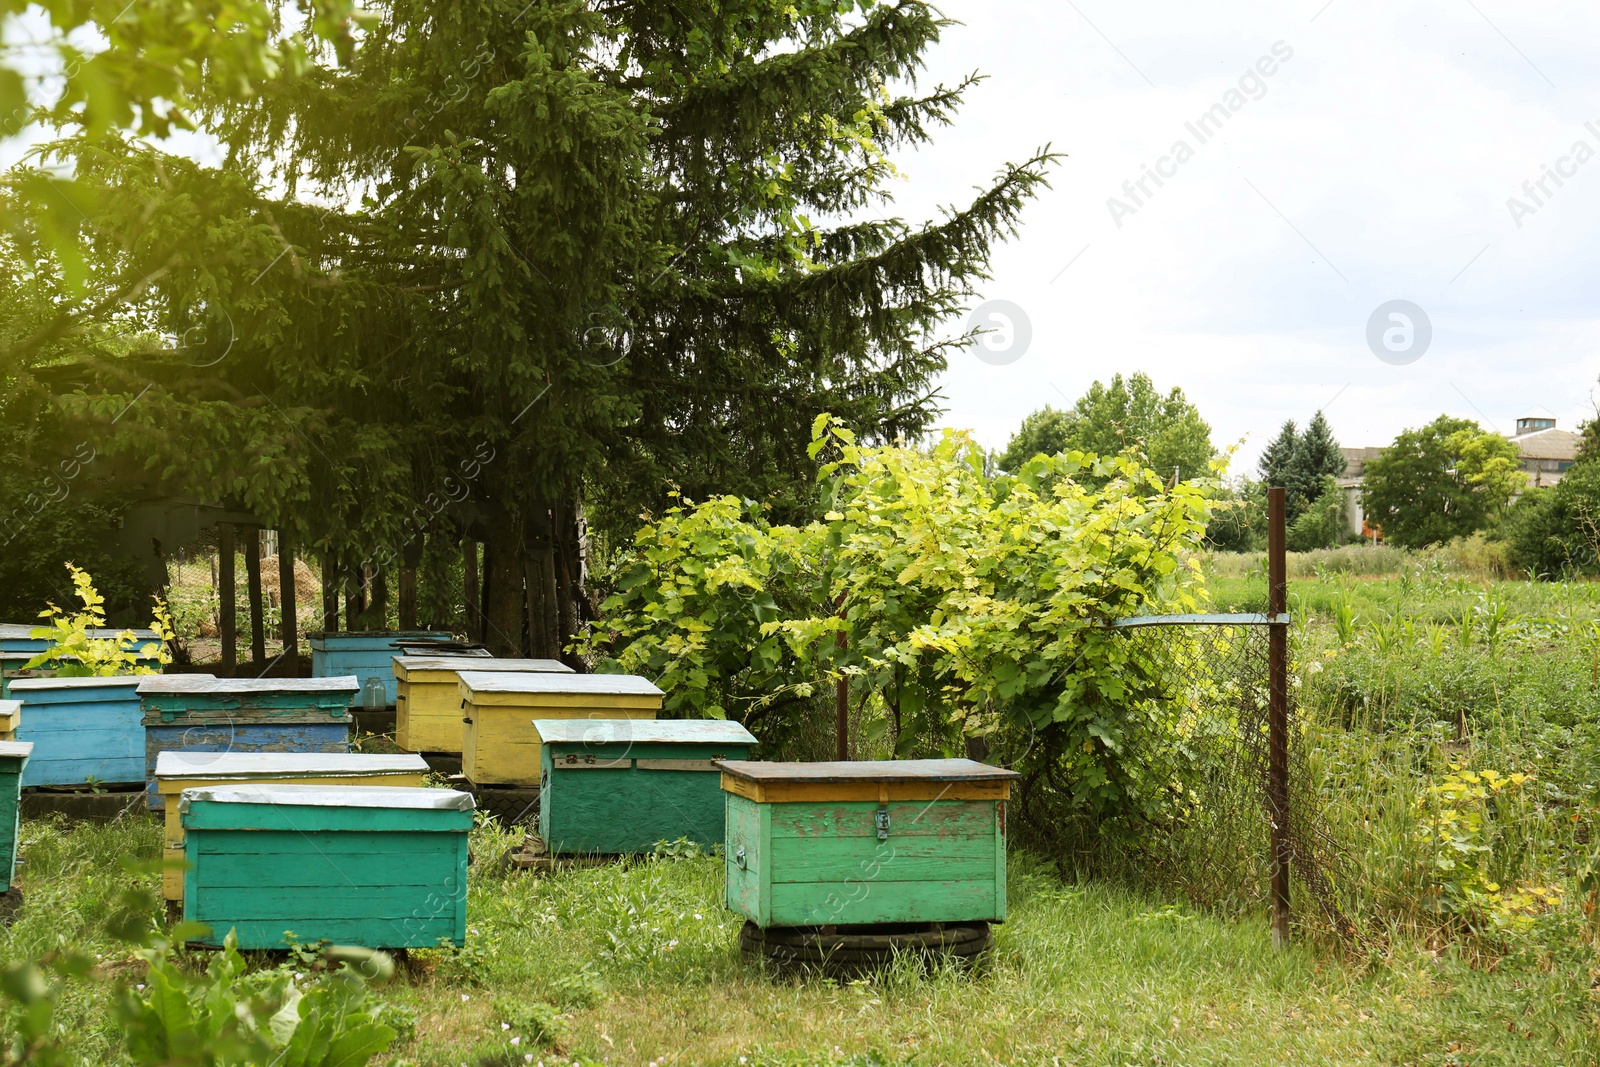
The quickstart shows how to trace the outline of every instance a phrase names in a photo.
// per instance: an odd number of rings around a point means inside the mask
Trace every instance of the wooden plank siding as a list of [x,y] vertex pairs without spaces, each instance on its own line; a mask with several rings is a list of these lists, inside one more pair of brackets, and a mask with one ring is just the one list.
[[[317,940],[388,949],[465,943],[468,835],[472,822],[471,797],[445,790],[296,786],[244,790],[200,789],[185,791],[181,807],[185,844],[184,918],[211,928],[200,943],[215,945],[234,930],[241,948],[268,949]],[[453,806],[415,807],[419,799]]]
[[342,755],[296,753],[287,761],[255,753],[222,753],[211,759],[190,752],[166,752],[158,756],[155,785],[164,803],[163,895],[166,900],[182,901],[184,888],[185,838],[178,801],[184,790],[247,782],[258,785],[308,784],[421,787],[428,767],[419,757],[356,754]]
[[409,751],[461,754],[463,742],[463,713],[458,674],[459,670],[564,673],[573,673],[571,668],[555,659],[492,659],[484,652],[450,657],[428,656],[398,656],[393,660],[396,683],[396,744]]
[[463,774],[475,785],[538,786],[542,775],[542,742],[532,723],[537,719],[655,719],[664,695],[645,679],[624,675],[570,675],[531,673],[498,674],[460,670],[459,692],[463,707]]
[[[865,763],[839,771],[763,770],[761,764],[725,761],[722,785],[726,796],[726,906],[763,927],[939,922],[1005,921],[1005,807],[1011,772],[962,761],[938,761],[968,765],[923,781],[892,761]],[[881,813],[888,815],[887,837],[879,838]],[[893,799],[931,791],[930,799]]]
[[446,631],[419,631],[320,632],[307,635],[312,651],[312,677],[323,678],[353,675],[357,680],[357,695],[349,702],[354,706],[360,702],[360,692],[371,678],[383,683],[387,705],[392,706],[396,703],[396,681],[393,670],[393,660],[399,651],[396,641],[401,639],[449,641],[453,635]]
[[23,773],[33,747],[28,742],[0,741],[0,881],[0,892],[9,892],[15,881],[15,870],[20,834],[20,794]]
[[23,773],[22,786],[106,784],[132,784],[144,780],[143,729],[136,690],[138,678],[42,678],[19,680],[11,685],[12,695],[23,703],[23,719],[15,739],[33,743],[35,747]]
[[[543,786],[540,796],[539,833],[550,853],[628,854],[650,852],[657,842],[685,839],[705,845],[722,844],[725,838],[725,806],[714,759],[746,757],[756,740],[738,724],[718,720],[715,724],[694,721],[614,720],[536,720],[533,727],[543,742]],[[634,730],[653,740],[632,740]]]
[[337,679],[218,679],[207,676],[169,676],[139,685],[144,735],[143,756],[148,805],[151,811],[163,811],[167,802],[156,781],[161,753],[289,753],[348,754],[352,724],[348,700],[356,691],[356,680],[350,676]]

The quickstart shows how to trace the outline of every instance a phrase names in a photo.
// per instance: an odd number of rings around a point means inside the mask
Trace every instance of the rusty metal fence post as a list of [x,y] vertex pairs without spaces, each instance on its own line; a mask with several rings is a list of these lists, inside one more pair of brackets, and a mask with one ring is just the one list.
[[1271,823],[1271,895],[1272,939],[1275,947],[1282,947],[1289,938],[1291,911],[1289,877],[1292,842],[1289,824],[1288,681],[1289,647],[1286,558],[1286,494],[1283,486],[1268,489],[1268,612],[1269,618],[1268,798]]

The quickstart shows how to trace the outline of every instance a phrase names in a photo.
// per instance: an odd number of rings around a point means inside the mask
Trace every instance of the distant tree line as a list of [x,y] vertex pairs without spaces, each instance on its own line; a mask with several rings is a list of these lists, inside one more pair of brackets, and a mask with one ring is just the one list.
[[[1584,424],[1576,461],[1554,487],[1528,488],[1518,445],[1470,420],[1443,415],[1424,426],[1406,429],[1364,466],[1358,492],[1365,528],[1392,545],[1419,550],[1482,534],[1506,564],[1538,577],[1600,572],[1600,417]],[[1146,374],[1094,383],[1081,399],[1064,411],[1048,406],[1027,416],[996,462],[1012,471],[1034,455],[1076,450],[1108,455],[1132,449],[1155,471],[1171,478],[1207,479],[1215,456],[1207,423],[1178,387],[1160,394]],[[1287,545],[1291,551],[1308,551],[1360,540],[1349,513],[1351,490],[1338,485],[1348,463],[1324,414],[1318,410],[1302,428],[1286,420],[1260,456],[1254,477],[1220,477],[1210,486],[1211,516],[1206,541],[1214,550],[1257,551],[1266,545],[1266,488],[1279,485],[1286,490]]]

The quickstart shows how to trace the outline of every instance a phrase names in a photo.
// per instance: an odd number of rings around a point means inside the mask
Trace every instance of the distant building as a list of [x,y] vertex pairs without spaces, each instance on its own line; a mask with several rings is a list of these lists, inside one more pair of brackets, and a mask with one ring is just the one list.
[[1347,463],[1344,475],[1337,479],[1336,484],[1344,492],[1346,517],[1351,535],[1372,538],[1376,533],[1366,527],[1361,498],[1365,464],[1383,453],[1382,447],[1368,447],[1360,448],[1340,447]]
[[1510,439],[1519,449],[1530,488],[1544,487],[1556,484],[1575,460],[1581,434],[1558,429],[1554,418],[1542,417],[1529,417],[1517,419],[1516,432]]
[[[1554,486],[1575,461],[1581,434],[1559,429],[1553,416],[1529,416],[1517,419],[1516,432],[1510,439],[1518,448],[1527,477],[1527,486],[1532,488]],[[1384,451],[1380,447],[1341,448],[1347,463],[1345,474],[1337,480],[1338,487],[1344,491],[1349,530],[1354,535],[1372,539],[1378,532],[1366,524],[1361,499],[1365,465]]]

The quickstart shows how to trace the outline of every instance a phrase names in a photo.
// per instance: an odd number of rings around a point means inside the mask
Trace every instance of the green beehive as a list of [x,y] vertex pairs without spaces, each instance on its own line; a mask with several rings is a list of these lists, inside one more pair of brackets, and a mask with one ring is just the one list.
[[539,719],[532,725],[542,744],[543,776],[540,796],[539,835],[547,852],[617,854],[650,852],[657,842],[685,839],[705,845],[723,843],[725,809],[716,760],[745,758],[757,740],[739,723],[717,720]]
[[963,759],[803,763],[726,761],[719,763],[726,800],[726,905],[762,928],[914,923],[1000,922],[1006,917],[1006,801],[1016,772]]
[[10,893],[15,879],[15,867],[20,826],[19,815],[21,780],[23,770],[34,747],[30,742],[0,741],[0,874],[4,874],[4,884],[0,892]]
[[322,940],[377,949],[437,946],[442,940],[460,946],[465,940],[468,842],[475,804],[470,794],[447,789],[364,786],[276,785],[208,787],[183,791],[180,802],[185,848],[184,918],[210,927],[202,944],[219,945],[232,929],[241,949],[275,949]]

